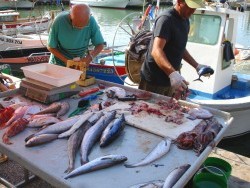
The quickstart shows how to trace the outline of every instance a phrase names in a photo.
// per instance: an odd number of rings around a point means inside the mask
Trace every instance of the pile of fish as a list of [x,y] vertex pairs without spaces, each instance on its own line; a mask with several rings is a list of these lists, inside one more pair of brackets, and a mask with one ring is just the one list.
[[181,133],[176,139],[175,142],[179,148],[184,149],[192,149],[198,154],[200,154],[209,144],[213,147],[213,141],[216,136],[220,131],[222,129],[222,125],[213,117],[211,117],[211,118],[203,120],[190,131]]
[[[199,108],[189,108],[180,105],[178,101],[172,98],[168,101],[161,101],[157,102],[158,108],[151,108],[148,104],[143,102],[139,103],[135,102],[139,97],[147,99],[152,96],[147,93],[140,93],[132,97],[128,95],[123,88],[111,87],[104,90],[104,92],[108,98],[114,100],[113,102],[106,100],[99,104],[92,105],[89,109],[82,114],[73,116],[65,119],[61,118],[69,111],[70,107],[69,103],[65,101],[52,103],[50,106],[43,108],[41,106],[24,103],[10,105],[0,110],[0,130],[6,128],[3,138],[3,143],[10,144],[9,138],[19,133],[27,127],[32,128],[43,128],[25,138],[25,147],[32,147],[50,142],[57,139],[67,139],[68,168],[64,172],[68,174],[64,178],[66,179],[97,170],[110,167],[124,162],[128,160],[126,156],[113,154],[98,157],[89,161],[89,156],[94,146],[98,141],[101,148],[108,146],[122,134],[126,124],[126,118],[124,113],[118,113],[118,110],[102,110],[113,103],[117,100],[128,101],[134,101],[129,103],[131,107],[128,111],[132,114],[137,114],[145,110],[149,115],[153,114],[159,117],[164,117],[166,122],[172,122],[181,125],[184,117],[185,112],[190,120],[199,119],[204,119],[193,130],[186,132],[180,134],[177,139],[173,141],[168,138],[161,140],[141,161],[133,163],[125,163],[124,167],[133,168],[149,165],[163,157],[169,152],[172,142],[182,149],[192,149],[198,153],[202,152],[208,144],[212,142],[222,127],[209,111]],[[186,164],[176,168],[167,176],[165,181],[161,180],[157,180],[139,184],[131,187],[172,187],[191,165]],[[80,154],[81,166],[75,168],[76,155],[80,149]],[[80,93],[82,97],[88,94],[91,95],[100,89],[94,89]]]
[[27,127],[41,127],[45,125],[48,125],[56,123],[62,120],[57,119],[67,113],[70,107],[68,103],[66,102],[57,102],[44,109],[41,109],[41,107],[42,106],[25,103],[14,104],[0,110],[0,115],[1,119],[0,126],[0,130],[6,128],[5,132],[3,135],[2,139],[5,144],[12,144],[9,139],[9,138],[14,136],[21,132]]

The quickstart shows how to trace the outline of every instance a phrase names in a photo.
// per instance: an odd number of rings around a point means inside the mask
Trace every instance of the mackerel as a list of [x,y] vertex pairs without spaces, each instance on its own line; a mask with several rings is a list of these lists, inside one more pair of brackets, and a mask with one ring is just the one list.
[[167,138],[168,139],[163,140],[159,143],[157,145],[141,162],[135,164],[129,165],[130,164],[125,164],[126,167],[131,168],[142,166],[148,165],[149,164],[159,159],[165,155],[166,154],[167,154],[170,149],[171,141],[171,140]]
[[169,175],[167,177],[164,184],[163,188],[172,188],[175,184],[187,170],[190,166],[190,164],[187,164],[180,166],[171,171]]
[[103,131],[111,121],[115,118],[116,112],[117,111],[112,111],[108,112],[97,121],[85,134],[82,141],[81,148],[81,164],[84,164],[88,162],[88,155],[91,149],[96,142],[100,137]]
[[69,137],[68,144],[68,152],[69,164],[68,169],[64,172],[70,172],[74,169],[74,165],[76,153],[79,148],[84,135],[89,128],[94,125],[103,114],[104,113],[101,112],[94,114],[89,120],[84,122],[77,131],[76,131]]
[[63,138],[68,137],[74,133],[80,126],[90,118],[93,114],[93,113],[85,113],[81,115],[80,116],[80,117],[76,123],[68,130],[67,131],[60,134],[59,134],[58,138]]
[[53,140],[57,139],[58,135],[59,134],[40,134],[42,135],[38,135],[34,136],[28,140],[25,144],[26,147],[30,147],[35,146],[49,142]]
[[81,174],[87,173],[101,169],[107,168],[123,162],[127,160],[127,157],[120,155],[106,155],[108,156],[103,156],[95,159],[77,168],[63,178],[67,179]]
[[108,145],[109,144],[118,137],[121,133],[125,126],[125,118],[123,113],[119,118],[117,118],[106,127],[102,134],[100,141],[100,147],[103,147]]

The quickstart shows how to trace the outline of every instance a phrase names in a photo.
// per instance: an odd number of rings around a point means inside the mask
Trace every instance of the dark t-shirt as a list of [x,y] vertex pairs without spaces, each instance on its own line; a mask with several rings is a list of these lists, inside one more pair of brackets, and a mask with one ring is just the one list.
[[163,38],[167,40],[167,42],[164,48],[165,53],[172,66],[177,70],[179,70],[181,62],[188,38],[189,26],[189,20],[181,18],[178,13],[175,9],[169,9],[160,14],[156,20],[155,25],[153,31],[153,35],[147,52],[145,61],[142,66],[141,73],[142,79],[146,80],[149,83],[160,86],[170,86],[170,82],[169,78],[158,66],[151,55],[152,48],[154,40],[154,37],[158,37]]

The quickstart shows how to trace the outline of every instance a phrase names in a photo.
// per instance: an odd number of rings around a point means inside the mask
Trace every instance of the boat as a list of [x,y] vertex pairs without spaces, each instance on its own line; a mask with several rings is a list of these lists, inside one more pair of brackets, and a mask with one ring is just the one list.
[[47,43],[48,35],[47,33],[41,33],[37,34],[26,34],[28,35],[20,34],[11,36],[3,35],[0,34],[0,51],[16,50],[21,49],[26,49],[37,48],[46,47]]
[[114,8],[125,9],[129,2],[129,0],[121,0],[123,1],[119,0],[70,0],[70,5],[72,5],[84,3],[90,6],[91,7],[97,7]]
[[[250,61],[244,63],[245,67],[240,69],[235,68],[243,64],[236,63],[234,57],[228,57],[234,52],[236,42],[237,22],[238,17],[244,13],[223,7],[218,7],[207,7],[204,9],[197,9],[195,13],[190,19],[191,28],[187,45],[187,49],[199,63],[211,66],[214,70],[214,74],[209,77],[201,77],[202,81],[194,81],[199,76],[196,74],[189,74],[195,72],[194,68],[183,61],[181,72],[184,78],[190,83],[189,86],[190,94],[186,100],[197,104],[214,108],[225,111],[230,112],[234,119],[229,130],[224,134],[224,138],[236,137],[250,132],[250,126],[246,123],[250,121],[250,75],[245,72],[246,66],[250,67]],[[125,85],[133,87],[138,87],[138,81],[132,78],[138,77],[140,68],[133,75],[125,79]],[[125,65],[133,66],[133,63],[127,61]]]
[[18,9],[33,9],[35,5],[36,1],[37,0],[31,1],[33,0],[0,0],[0,9],[11,9],[9,8]]
[[[124,53],[118,52],[114,52],[114,53],[110,50],[104,49],[94,60],[90,65],[87,71],[87,75],[92,76],[98,79],[116,83],[123,84],[126,77],[127,76],[125,66],[124,57]],[[19,50],[13,50],[0,52],[0,66],[7,64],[10,66],[12,74],[20,78],[24,77],[21,67],[29,65],[32,65],[41,63],[45,63],[49,61],[50,53],[45,46],[44,48],[35,48],[27,50],[23,49]]]
[[43,32],[47,30],[49,26],[51,21],[51,17],[49,13],[41,17],[33,17],[19,18],[20,16],[19,12],[18,12],[14,10],[2,10],[4,11],[0,11],[0,33],[7,36],[11,35],[22,34],[39,33]]

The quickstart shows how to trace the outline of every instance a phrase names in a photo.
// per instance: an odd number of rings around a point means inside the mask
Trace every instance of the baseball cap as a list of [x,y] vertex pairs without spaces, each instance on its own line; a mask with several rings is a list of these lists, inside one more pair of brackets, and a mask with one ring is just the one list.
[[185,0],[185,1],[188,6],[188,7],[193,8],[204,8],[205,6],[203,2],[203,0]]

